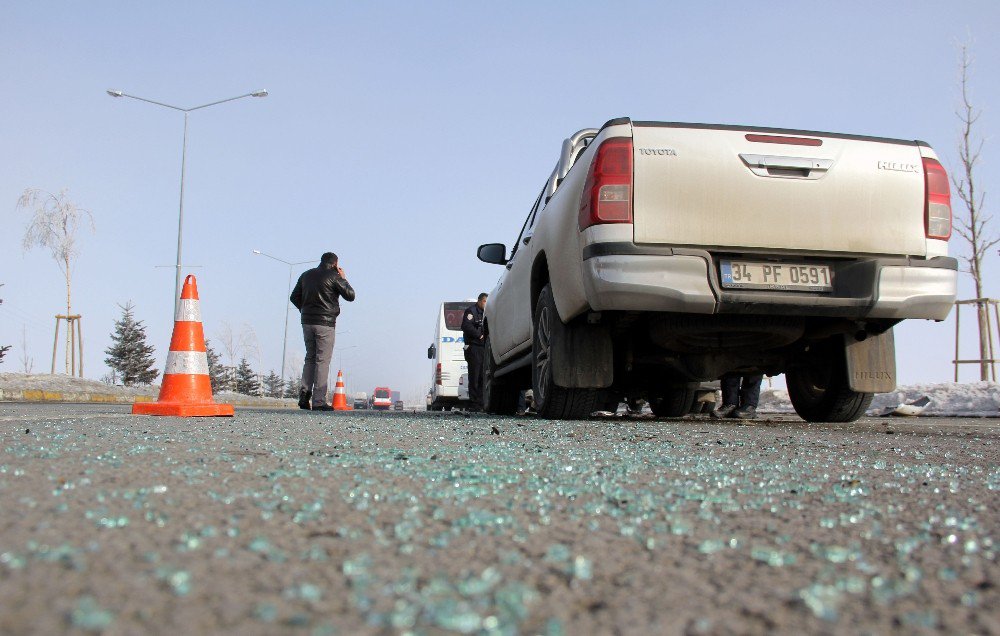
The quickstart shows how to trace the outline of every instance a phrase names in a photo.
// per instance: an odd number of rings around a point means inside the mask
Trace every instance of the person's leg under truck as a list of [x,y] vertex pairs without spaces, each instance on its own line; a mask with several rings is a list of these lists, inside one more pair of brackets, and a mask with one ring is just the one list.
[[755,408],[759,405],[760,390],[763,378],[763,374],[757,374],[753,375],[747,375],[742,377],[742,382],[739,393],[739,406],[743,407],[747,406],[751,406]]
[[741,376],[738,374],[724,374],[720,380],[722,396],[722,406],[730,405],[735,407],[740,405],[739,397],[740,383]]
[[468,364],[469,396],[471,402],[478,406],[482,406],[482,378],[484,354],[484,347],[478,346],[469,346],[465,351],[465,358]]

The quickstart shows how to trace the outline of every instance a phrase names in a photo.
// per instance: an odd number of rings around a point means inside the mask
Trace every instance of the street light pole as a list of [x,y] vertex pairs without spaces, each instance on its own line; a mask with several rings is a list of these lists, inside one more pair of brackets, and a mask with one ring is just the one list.
[[184,197],[184,182],[186,163],[186,141],[188,125],[188,114],[193,111],[228,102],[248,97],[264,97],[268,96],[268,91],[262,89],[245,94],[189,108],[183,108],[128,94],[120,90],[110,90],[106,91],[109,96],[117,98],[126,97],[182,112],[184,113],[184,124],[182,148],[182,156],[178,226],[177,250],[174,302],[175,317],[178,309],[182,276],[182,240]]
[[287,332],[290,300],[289,299],[292,286],[293,266],[300,265],[312,262],[313,261],[305,261],[293,263],[258,250],[252,250],[252,254],[264,256],[285,264],[289,266],[288,288],[285,297],[285,317],[283,341],[281,372],[283,382],[285,378],[286,353],[287,347]]

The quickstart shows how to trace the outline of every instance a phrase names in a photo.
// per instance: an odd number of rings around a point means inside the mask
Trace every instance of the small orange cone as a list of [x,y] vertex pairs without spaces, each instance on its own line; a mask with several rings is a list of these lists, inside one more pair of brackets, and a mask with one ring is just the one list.
[[345,388],[342,371],[338,369],[338,374],[335,386],[332,405],[334,410],[341,411],[353,410],[353,407],[347,405]]
[[234,416],[234,407],[229,404],[218,404],[213,401],[199,300],[195,277],[189,274],[185,280],[175,319],[175,323],[158,400],[154,403],[134,403],[131,414],[190,417],[195,416]]

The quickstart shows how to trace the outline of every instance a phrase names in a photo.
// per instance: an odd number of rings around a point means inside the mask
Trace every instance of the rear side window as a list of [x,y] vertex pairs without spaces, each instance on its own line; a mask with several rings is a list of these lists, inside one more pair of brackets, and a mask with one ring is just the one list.
[[455,331],[460,331],[463,319],[464,312],[468,305],[464,303],[444,303],[444,313],[445,325],[448,330]]

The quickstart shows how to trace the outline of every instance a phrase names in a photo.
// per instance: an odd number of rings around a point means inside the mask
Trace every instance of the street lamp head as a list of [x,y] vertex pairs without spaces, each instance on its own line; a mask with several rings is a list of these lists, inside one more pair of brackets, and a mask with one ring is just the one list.
[[266,89],[262,89],[250,93],[251,96],[256,97],[264,97],[268,96],[268,92]]
[[252,253],[257,255],[261,255],[263,253],[260,251],[255,249],[251,251],[253,252]]
[[124,95],[123,91],[118,90],[108,89],[107,94],[113,97],[121,97]]

